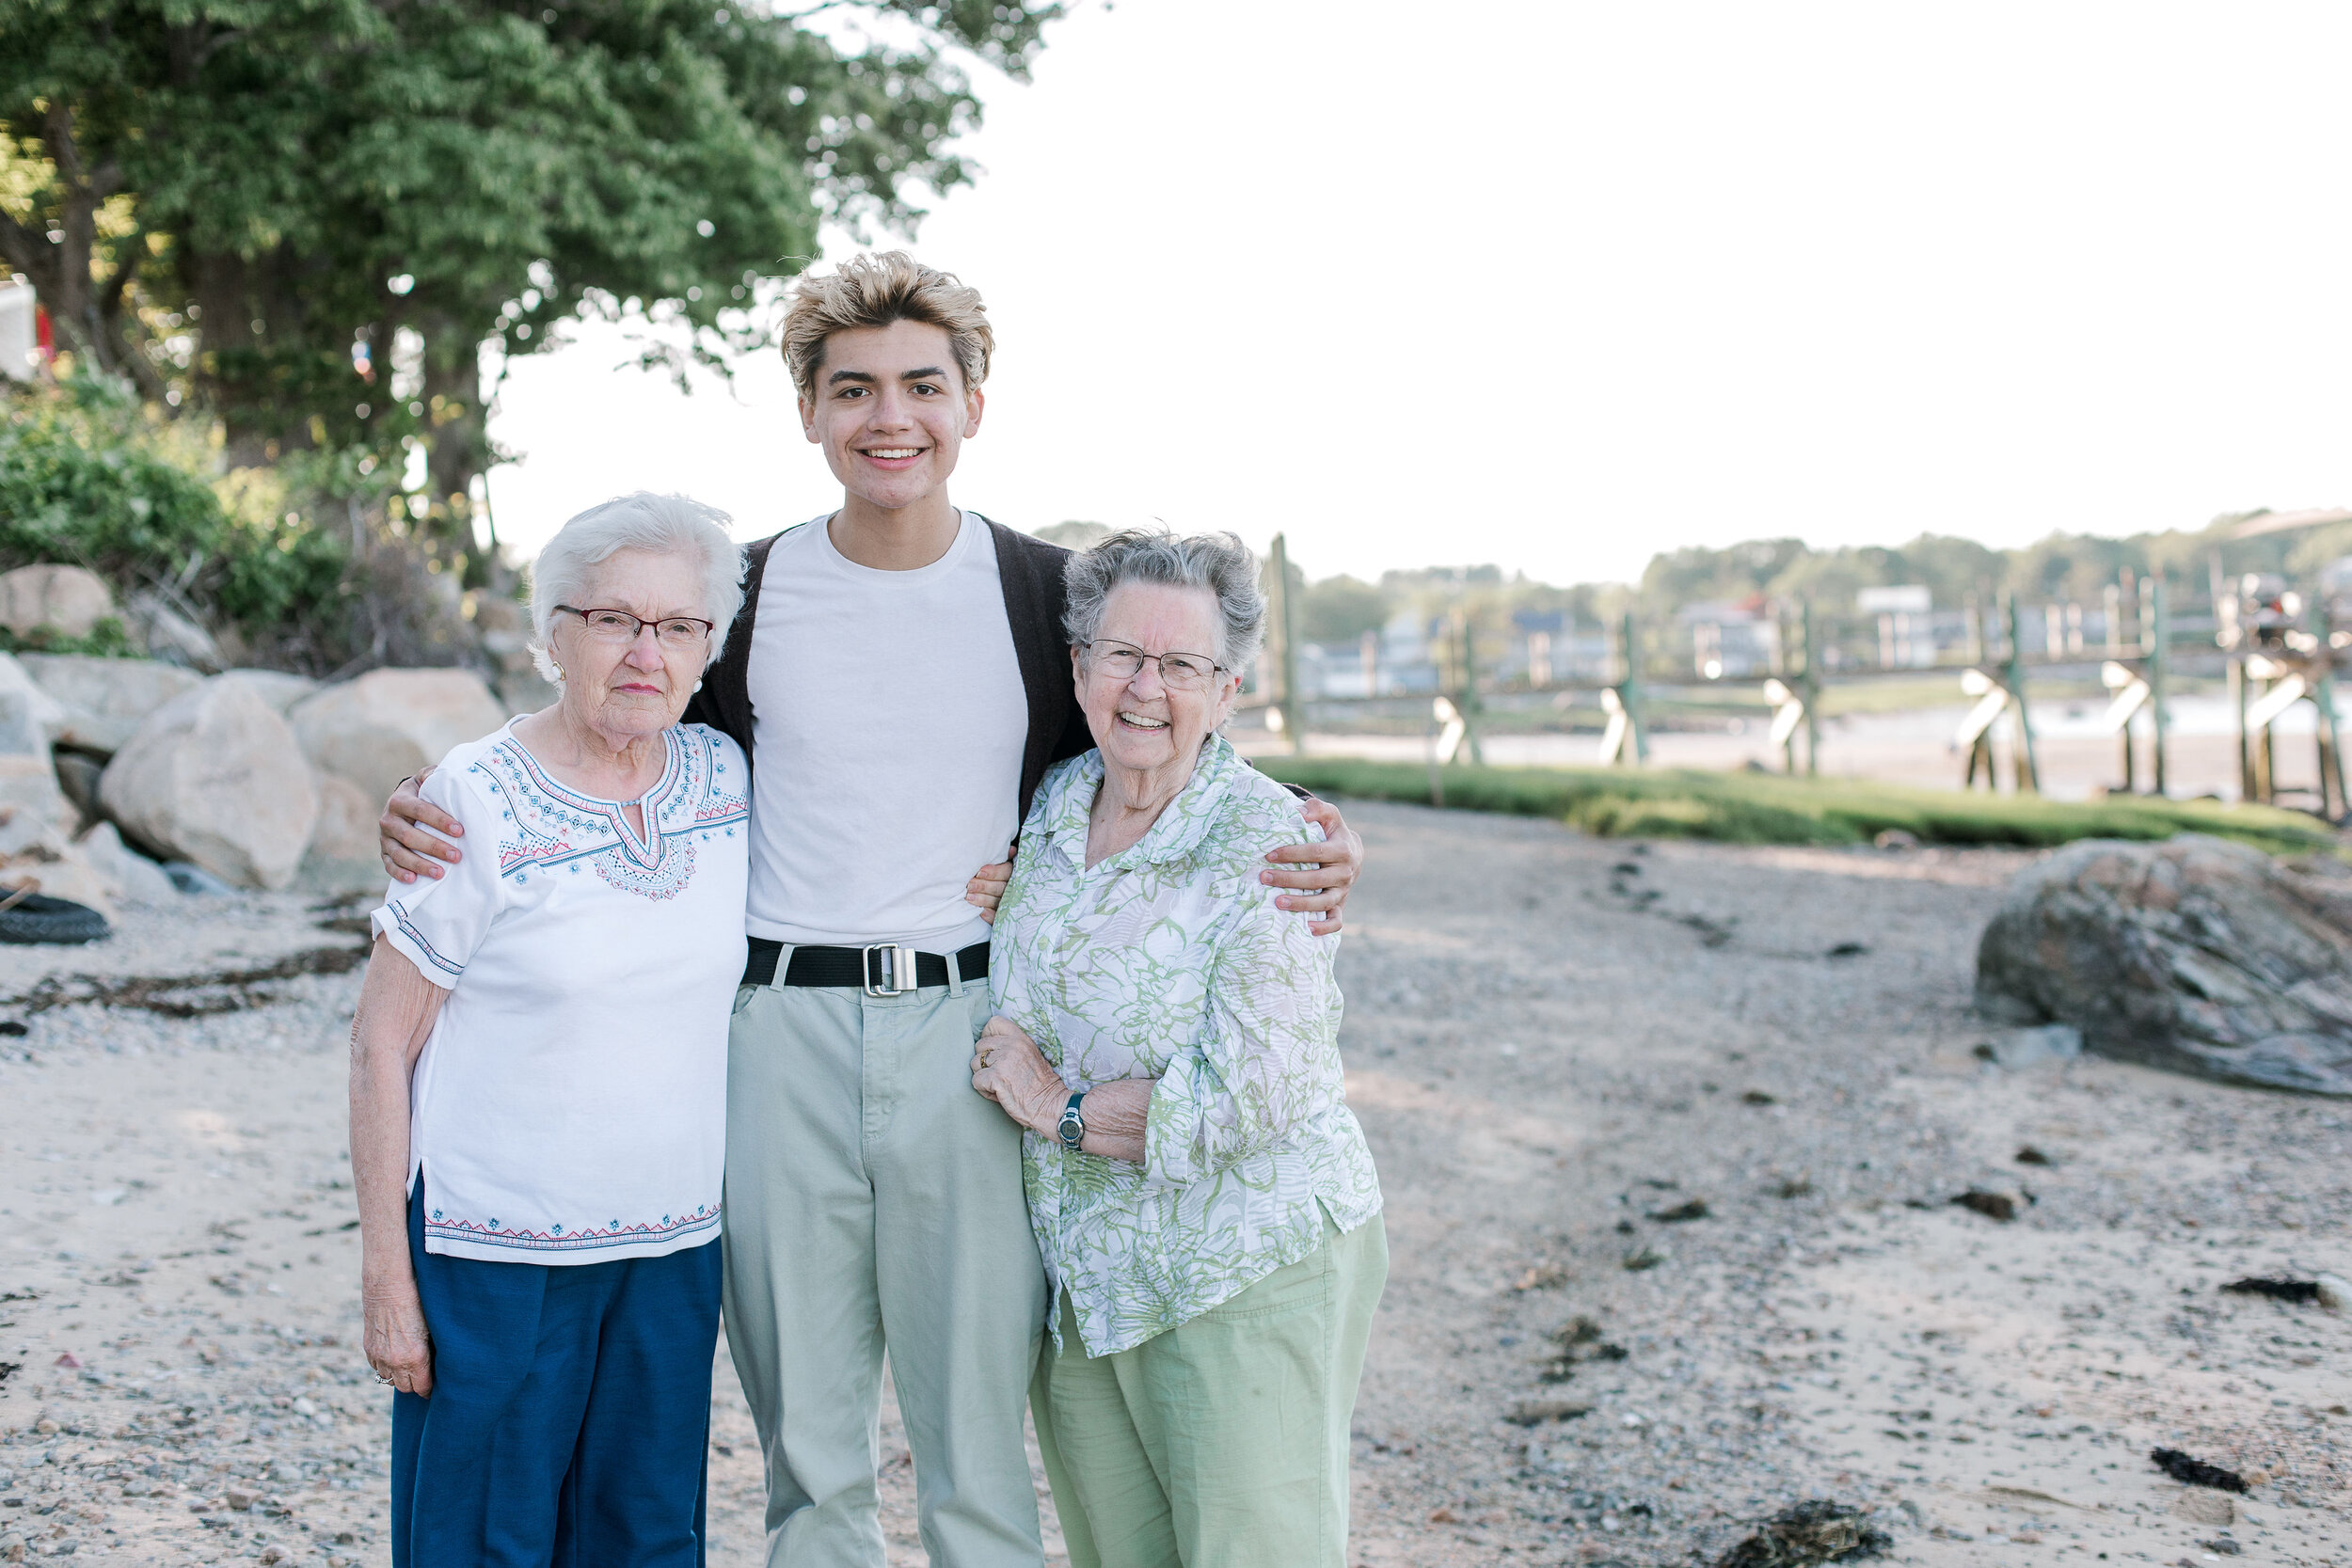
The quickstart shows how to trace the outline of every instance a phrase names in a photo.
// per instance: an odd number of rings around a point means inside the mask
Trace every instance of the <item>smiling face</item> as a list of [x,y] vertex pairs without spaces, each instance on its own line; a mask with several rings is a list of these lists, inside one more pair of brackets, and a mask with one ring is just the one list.
[[1204,688],[1169,690],[1156,663],[1148,659],[1132,677],[1121,679],[1104,667],[1102,644],[1122,643],[1152,656],[1182,652],[1222,663],[1224,642],[1223,625],[1216,594],[1208,589],[1148,582],[1124,582],[1107,594],[1096,635],[1096,657],[1082,649],[1073,651],[1077,696],[1094,738],[1108,764],[1132,769],[1156,770],[1180,765],[1188,770],[1206,736],[1228,717],[1241,684],[1240,673],[1218,670]]
[[[594,635],[580,615],[558,611],[551,626],[550,650],[563,677],[562,705],[569,717],[612,740],[654,734],[676,722],[706,665],[711,644],[707,638],[684,648],[664,644],[649,625],[626,642]],[[647,621],[667,617],[710,618],[702,602],[703,576],[698,563],[686,557],[625,548],[596,566],[577,609],[617,609]]]
[[985,399],[977,388],[965,389],[946,329],[926,323],[898,321],[886,326],[842,329],[826,338],[812,394],[800,402],[807,439],[822,446],[829,467],[848,493],[882,510],[898,511],[941,489],[955,467],[962,440],[977,433]]

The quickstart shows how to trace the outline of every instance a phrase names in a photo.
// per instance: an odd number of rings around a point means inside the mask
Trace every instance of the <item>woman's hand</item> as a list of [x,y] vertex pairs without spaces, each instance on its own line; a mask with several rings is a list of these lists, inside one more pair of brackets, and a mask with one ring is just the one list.
[[993,924],[1009,879],[1014,849],[1010,846],[1004,861],[984,865],[968,880],[964,897],[965,901],[980,910],[984,918]]
[[[999,1105],[1020,1124],[1044,1137],[1059,1139],[1059,1121],[1069,1099],[1069,1088],[1025,1032],[1002,1015],[991,1018],[977,1043],[973,1063],[974,1089]],[[1146,1160],[1146,1131],[1155,1080],[1133,1079],[1099,1085],[1086,1092],[1083,1113],[1088,1126],[1081,1151],[1140,1164]]]
[[421,785],[434,769],[429,767],[396,789],[379,820],[379,852],[388,872],[399,882],[413,883],[420,873],[437,880],[443,874],[438,862],[455,863],[463,858],[460,849],[450,840],[463,835],[463,825],[421,796]]
[[403,1257],[396,1272],[389,1267],[382,1273],[390,1277],[375,1278],[372,1270],[362,1285],[363,1350],[379,1381],[403,1391],[429,1397],[433,1382],[430,1337],[413,1275]]
[[1042,1135],[1054,1135],[1069,1092],[1060,1077],[1042,1056],[1032,1039],[1012,1022],[998,1014],[988,1022],[977,1044],[972,1065],[974,1090],[994,1102],[1021,1125]]
[[1267,854],[1266,860],[1285,868],[1260,873],[1264,885],[1309,890],[1303,894],[1279,895],[1275,902],[1279,909],[1320,914],[1308,927],[1312,935],[1324,936],[1343,929],[1343,907],[1364,861],[1362,839],[1345,823],[1338,808],[1318,798],[1309,797],[1300,802],[1301,815],[1323,830],[1325,841],[1286,846]]

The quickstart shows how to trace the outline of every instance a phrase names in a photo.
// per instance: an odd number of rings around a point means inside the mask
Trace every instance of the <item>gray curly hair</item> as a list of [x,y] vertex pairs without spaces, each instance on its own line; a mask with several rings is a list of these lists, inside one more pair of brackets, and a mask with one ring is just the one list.
[[1235,673],[1246,672],[1261,649],[1267,602],[1260,587],[1258,560],[1238,537],[1229,532],[1180,536],[1167,530],[1126,530],[1113,534],[1086,551],[1073,553],[1065,566],[1066,606],[1063,627],[1073,646],[1091,642],[1099,633],[1104,607],[1111,591],[1123,582],[1139,581],[1205,589],[1216,597],[1223,628],[1223,644],[1217,661]]

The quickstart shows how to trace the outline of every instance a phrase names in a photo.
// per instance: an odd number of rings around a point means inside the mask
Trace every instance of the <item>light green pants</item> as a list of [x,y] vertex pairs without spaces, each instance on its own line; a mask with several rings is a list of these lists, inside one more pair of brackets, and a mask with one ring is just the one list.
[[1351,1420],[1375,1308],[1385,1283],[1388,1259],[1383,1224],[1376,1216],[1352,1232],[1331,1234],[1319,1251],[1262,1279],[1217,1307],[1126,1351],[1090,1359],[1085,1354],[1067,1296],[1061,1301],[1061,1352],[1046,1349],[1031,1389],[1031,1407],[1073,1568],[1345,1568]]
[[1035,1494],[1025,1453],[1023,1413],[1045,1311],[1045,1277],[1025,1212],[1018,1126],[969,1086],[973,1040],[992,1011],[985,980],[878,998],[849,988],[763,988],[739,992],[731,1032],[724,1213],[725,1328],[766,1458],[768,1568],[884,1568],[876,1491],[880,1380],[885,1348],[914,1462],[919,1529],[932,1563],[947,1568],[1037,1568],[1042,1558]]

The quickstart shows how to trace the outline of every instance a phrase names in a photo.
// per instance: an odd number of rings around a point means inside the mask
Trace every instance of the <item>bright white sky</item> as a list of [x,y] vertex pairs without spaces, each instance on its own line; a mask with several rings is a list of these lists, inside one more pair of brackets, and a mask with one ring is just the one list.
[[[2341,111],[2352,8],[2330,5],[1736,3],[1318,0],[1089,0],[1051,33],[1030,87],[979,73],[989,123],[965,148],[987,172],[936,206],[913,248],[984,290],[1000,341],[985,427],[956,476],[957,499],[1024,529],[1072,517],[1288,534],[1294,558],[1314,575],[1489,560],[1552,581],[1632,578],[1657,549],[1788,533],[1820,544],[1894,543],[1928,530],[2017,545],[2057,529],[2105,532],[2201,524],[2221,511],[2351,501],[2352,146]],[[493,431],[529,459],[493,481],[502,533],[529,549],[580,507],[628,488],[680,489],[732,510],[748,538],[831,508],[839,493],[796,426],[780,366],[690,398],[630,370],[614,337],[586,332],[573,347],[517,365]]]

